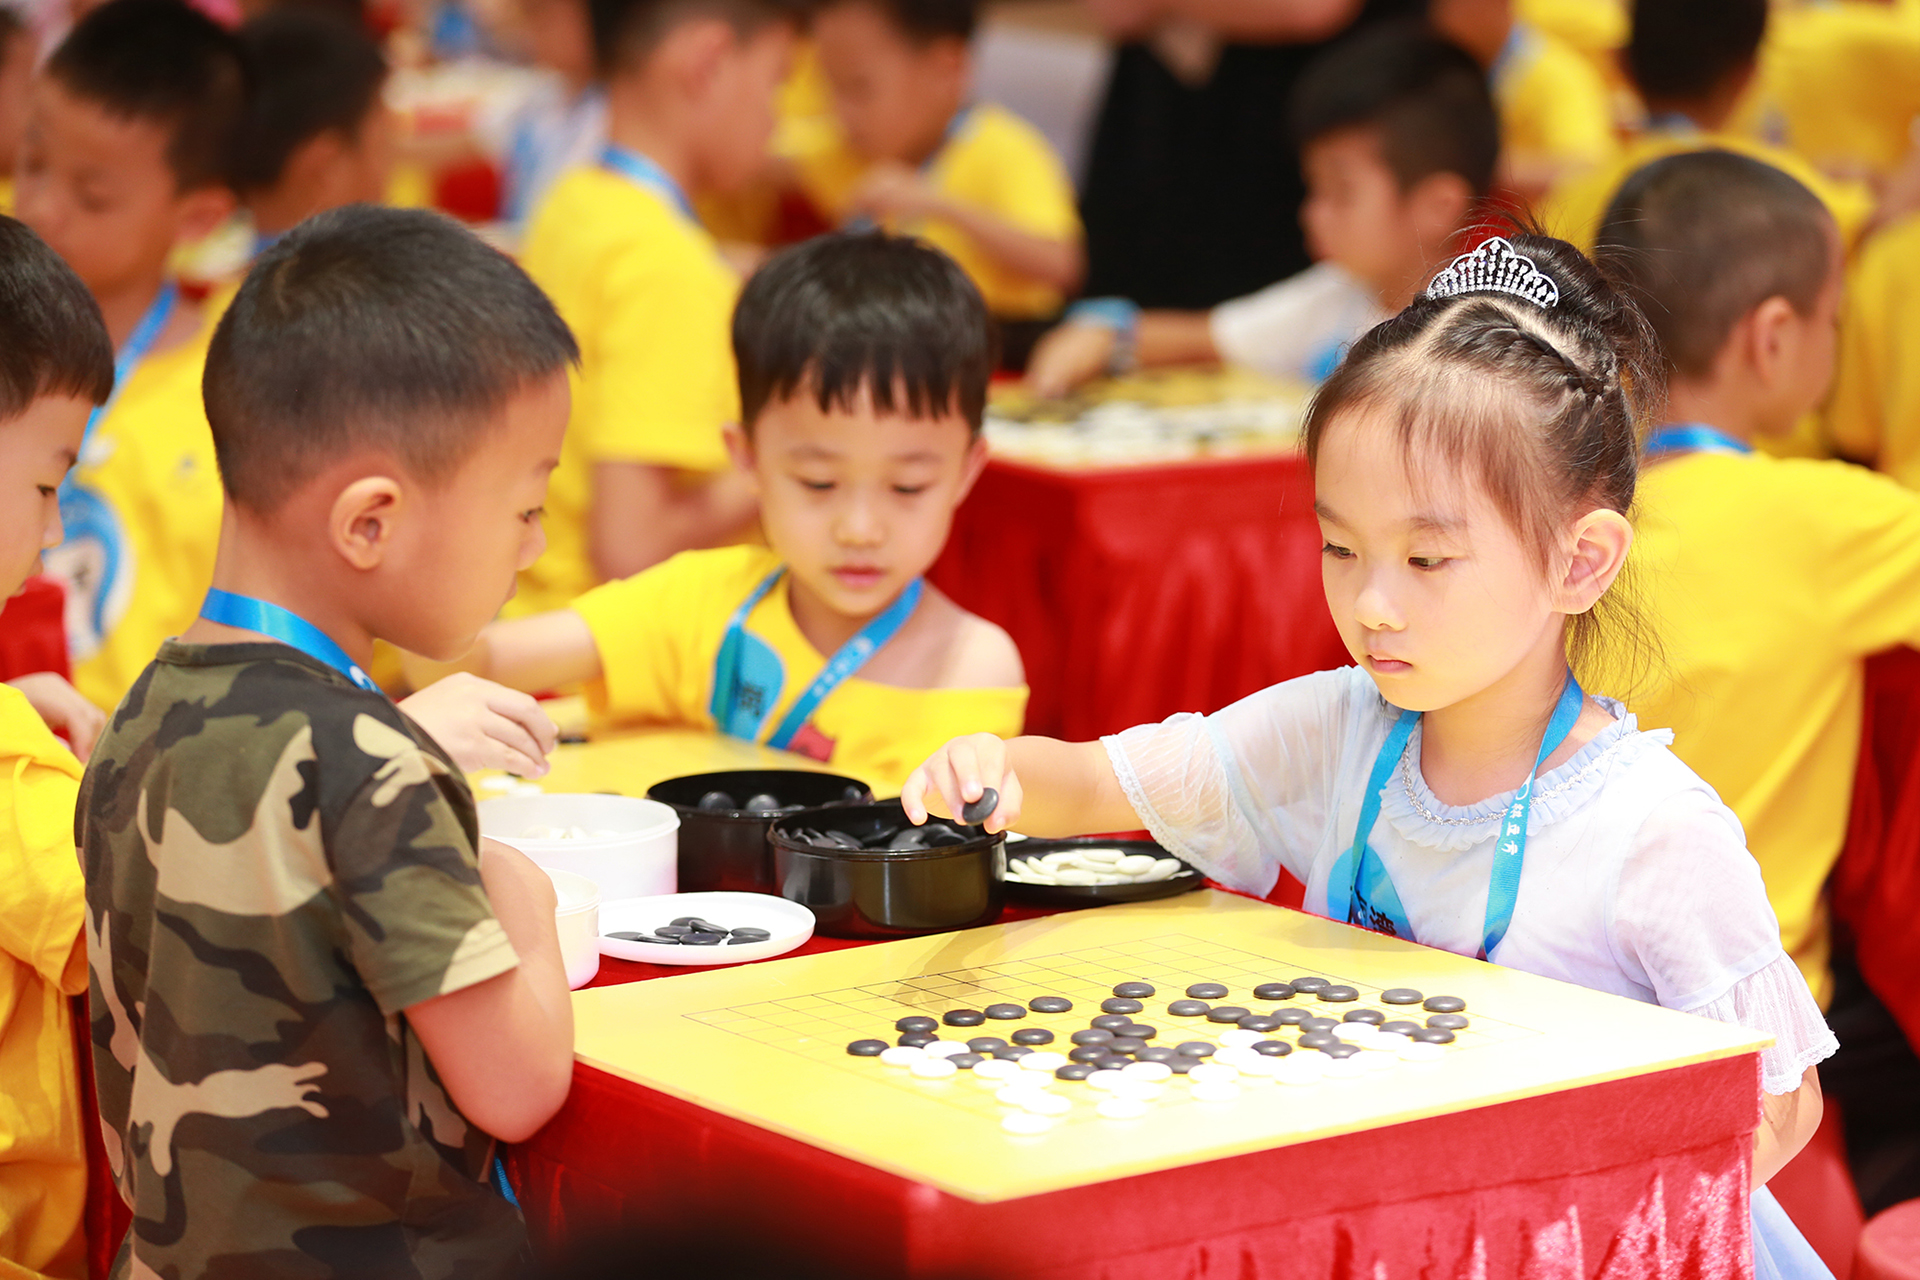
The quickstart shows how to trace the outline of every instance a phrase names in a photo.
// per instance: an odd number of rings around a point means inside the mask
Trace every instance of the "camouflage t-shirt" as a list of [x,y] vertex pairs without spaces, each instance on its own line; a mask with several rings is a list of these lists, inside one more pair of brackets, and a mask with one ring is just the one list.
[[276,643],[204,646],[168,642],[129,693],[90,759],[76,822],[85,864],[94,1064],[109,1156],[134,1222],[114,1274],[172,1278],[478,1278],[519,1274],[527,1265],[521,1216],[487,1181],[493,1143],[457,1112],[402,1013],[412,1005],[510,971],[518,961],[480,886],[474,801],[462,777],[434,741],[385,698],[358,690],[330,668]]

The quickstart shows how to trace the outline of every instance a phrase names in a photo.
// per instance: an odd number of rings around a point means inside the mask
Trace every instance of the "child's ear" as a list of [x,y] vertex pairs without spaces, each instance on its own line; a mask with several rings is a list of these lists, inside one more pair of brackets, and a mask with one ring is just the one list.
[[726,449],[735,468],[749,479],[758,493],[759,481],[756,469],[756,456],[753,440],[740,423],[727,423],[723,429],[723,439]]
[[1799,317],[1791,302],[1777,295],[1760,302],[1741,323],[1749,362],[1761,388],[1771,388],[1790,371],[1786,368],[1793,356],[1793,328]]
[[962,480],[955,497],[955,506],[965,499],[982,474],[989,458],[989,448],[983,433],[972,434],[964,461]]
[[734,27],[722,18],[714,17],[685,21],[670,33],[655,56],[664,65],[686,94],[696,100],[702,99],[719,78],[728,56],[736,50],[739,40]]
[[395,537],[397,517],[405,504],[405,492],[393,477],[374,475],[356,480],[343,489],[333,502],[329,515],[328,536],[333,549],[355,569],[365,571],[376,569],[383,563]]
[[1466,221],[1475,201],[1474,192],[1465,178],[1452,172],[1435,172],[1418,180],[1405,197],[1413,223],[1419,234],[1423,250],[1431,257],[1443,255],[1454,235]]
[[1556,610],[1570,615],[1583,614],[1592,608],[1612,585],[1623,568],[1634,537],[1631,523],[1621,513],[1605,508],[1591,511],[1574,526],[1569,562],[1557,593]]
[[175,244],[190,244],[206,238],[236,210],[237,202],[234,192],[222,185],[209,185],[179,194],[175,201]]

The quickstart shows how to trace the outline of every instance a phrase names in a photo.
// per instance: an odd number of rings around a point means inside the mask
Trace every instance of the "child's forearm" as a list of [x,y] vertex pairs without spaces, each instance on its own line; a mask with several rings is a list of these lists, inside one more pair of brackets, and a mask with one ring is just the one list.
[[1801,1151],[1811,1139],[1820,1122],[1823,1111],[1823,1100],[1816,1069],[1810,1066],[1804,1074],[1801,1087],[1792,1093],[1763,1095],[1763,1121],[1756,1134],[1752,1185],[1756,1188],[1763,1186]]
[[1211,327],[1211,312],[1167,311],[1142,311],[1137,322],[1135,349],[1137,363],[1144,366],[1217,362],[1220,358]]
[[471,657],[473,673],[523,692],[538,693],[561,689],[596,678],[603,672],[596,642],[584,617],[569,608],[490,624],[482,632]]
[[1141,822],[1122,790],[1101,742],[1073,743],[1029,735],[1007,742],[1008,766],[1020,781],[1024,799],[1018,827],[1022,833],[1042,837],[1056,837],[1139,828]]
[[1078,237],[1053,238],[1021,230],[994,215],[964,203],[942,199],[938,209],[939,217],[960,227],[984,251],[1009,272],[1044,284],[1070,295],[1079,287],[1085,268],[1084,249]]

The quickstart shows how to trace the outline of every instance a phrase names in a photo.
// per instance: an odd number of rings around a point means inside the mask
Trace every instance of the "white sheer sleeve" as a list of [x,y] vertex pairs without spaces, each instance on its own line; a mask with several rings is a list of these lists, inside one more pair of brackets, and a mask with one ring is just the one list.
[[1272,890],[1282,866],[1304,882],[1329,819],[1338,766],[1359,698],[1378,699],[1363,673],[1357,687],[1352,669],[1318,673],[1266,689],[1207,717],[1183,713],[1158,724],[1138,726],[1103,740],[1116,776],[1137,814],[1162,845],[1224,885],[1263,896]]
[[1736,817],[1705,789],[1681,792],[1658,807],[1643,825],[1617,885],[1612,912],[1613,935],[1623,963],[1641,972],[1661,1005],[1732,1023],[1775,1037],[1774,1045],[1762,1053],[1763,1088],[1770,1094],[1798,1089],[1803,1071],[1833,1053],[1838,1047],[1797,967],[1782,949],[1777,921]]

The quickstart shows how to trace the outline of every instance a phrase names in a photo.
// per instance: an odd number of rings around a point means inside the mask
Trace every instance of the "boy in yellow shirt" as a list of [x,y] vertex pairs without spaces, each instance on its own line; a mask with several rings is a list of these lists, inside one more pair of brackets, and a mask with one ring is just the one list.
[[47,569],[65,585],[74,685],[102,709],[115,706],[163,640],[188,626],[210,579],[220,530],[220,487],[199,385],[215,310],[184,295],[167,271],[173,248],[209,234],[235,207],[227,170],[245,106],[244,58],[236,38],[178,0],[110,0],[78,23],[34,85],[16,192],[17,212],[70,264],[97,299],[117,349],[114,397],[91,422],[78,464],[61,491],[66,541],[47,556]]
[[1824,396],[1831,375],[1842,277],[1839,231],[1817,197],[1794,179],[1751,158],[1720,151],[1661,159],[1630,178],[1611,207],[1600,238],[1599,259],[1637,289],[1672,366],[1667,426],[1652,434],[1642,481],[1635,561],[1665,659],[1652,689],[1621,689],[1646,724],[1675,730],[1674,750],[1740,815],[1790,950],[1823,1005],[1831,995],[1830,940],[1822,889],[1845,838],[1863,711],[1863,658],[1890,646],[1920,643],[1920,498],[1883,477],[1842,462],[1773,458],[1754,451],[1755,442],[1785,433]]
[[740,415],[726,332],[739,280],[693,212],[693,201],[706,193],[738,189],[762,170],[774,122],[774,98],[790,60],[797,25],[782,0],[596,0],[591,9],[595,48],[606,83],[608,141],[595,164],[577,167],[558,181],[532,219],[520,260],[558,307],[581,342],[582,358],[565,450],[548,499],[548,551],[523,577],[514,613],[559,608],[599,582],[636,573],[682,550],[733,542],[751,527],[755,509],[748,484],[730,466],[721,431]]
[[1738,134],[1731,127],[1736,109],[1752,81],[1768,21],[1769,0],[1633,0],[1631,33],[1621,60],[1647,111],[1647,127],[1609,162],[1558,182],[1541,209],[1543,229],[1584,248],[1593,246],[1602,217],[1623,180],[1643,166],[1666,155],[1717,147],[1749,155],[1787,173],[1819,195],[1839,227],[1845,244],[1851,245],[1875,215],[1875,196],[1862,184],[1828,178],[1794,153]]
[[1849,279],[1833,393],[1824,410],[1827,435],[1839,454],[1882,471],[1910,489],[1920,490],[1920,359],[1916,359],[1915,344],[1920,337],[1920,217],[1913,217],[1876,234],[1861,248]]
[[979,287],[992,316],[1009,321],[1054,317],[1084,275],[1084,252],[1073,187],[1062,163],[1037,129],[999,105],[970,102],[972,67],[970,45],[977,22],[977,0],[834,0],[815,13],[812,32],[842,135],[795,157],[802,187],[813,202],[832,220],[877,223],[897,233],[918,235],[955,258]]
[[896,788],[927,753],[957,731],[1018,730],[1028,694],[1017,650],[1001,629],[961,609],[921,577],[942,550],[953,515],[986,461],[980,430],[993,352],[979,293],[954,263],[923,244],[875,232],[821,237],[774,258],[748,282],[732,327],[745,414],[728,445],[760,497],[769,546],[686,552],[643,574],[597,588],[565,610],[489,626],[468,663],[482,674],[526,690],[596,679],[603,711],[617,720],[691,725],[798,751],[883,788]]
[[[87,1275],[83,1231],[86,1177],[82,1116],[70,1000],[87,990],[87,961],[82,930],[84,890],[73,838],[73,818],[81,774],[79,762],[51,733],[20,692],[0,684],[0,1275],[80,1278]],[[57,492],[78,451],[87,416],[112,390],[113,352],[97,306],[75,274],[22,223],[0,216],[0,391],[0,597],[13,594],[35,570],[41,551],[61,539]]]

